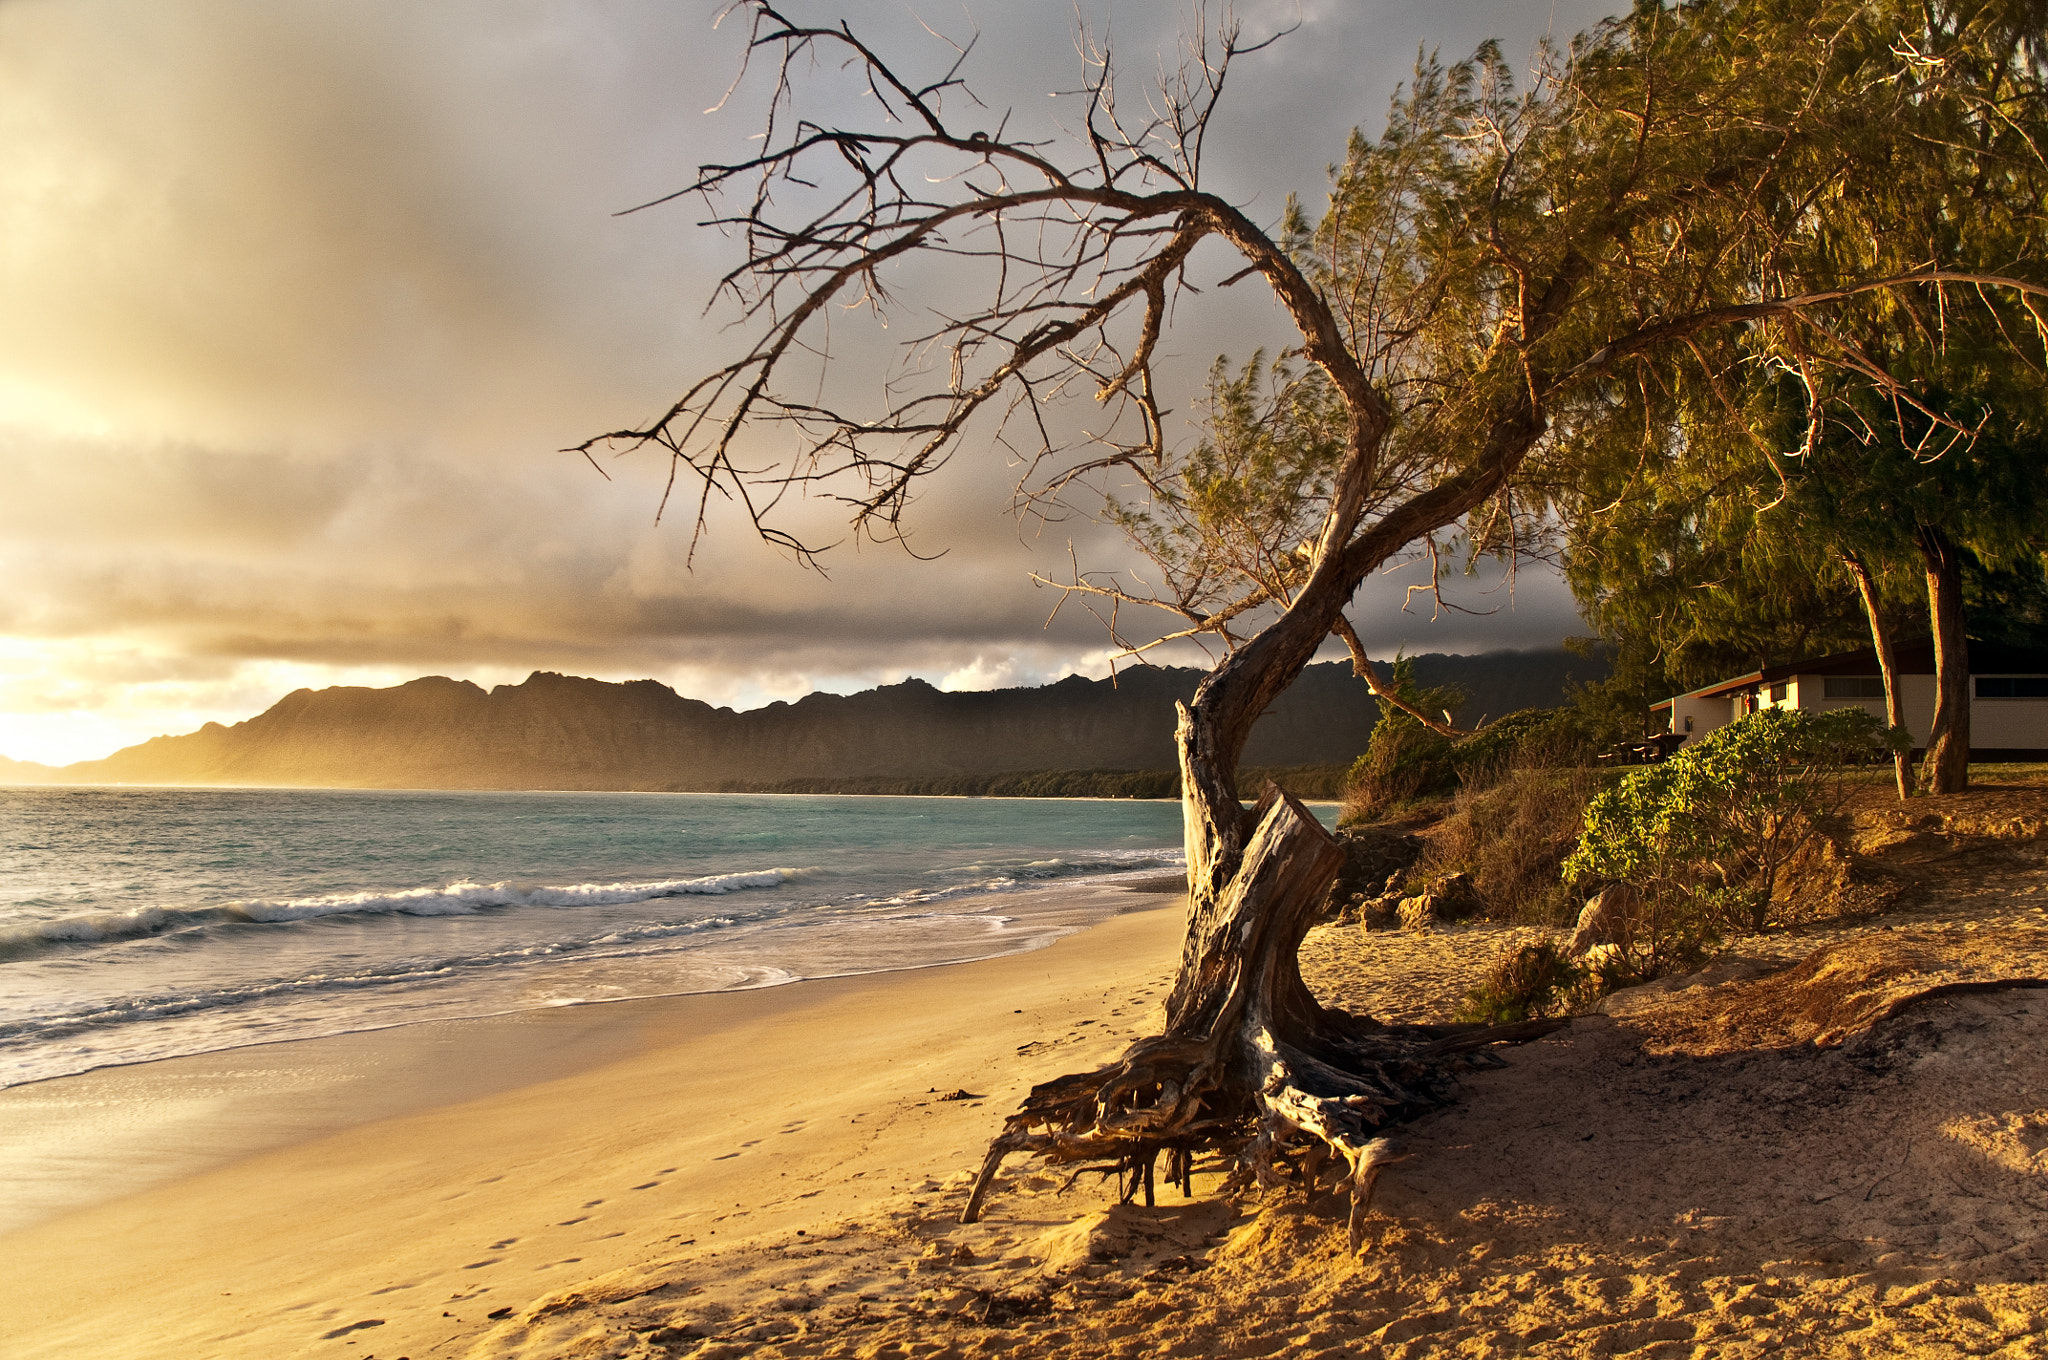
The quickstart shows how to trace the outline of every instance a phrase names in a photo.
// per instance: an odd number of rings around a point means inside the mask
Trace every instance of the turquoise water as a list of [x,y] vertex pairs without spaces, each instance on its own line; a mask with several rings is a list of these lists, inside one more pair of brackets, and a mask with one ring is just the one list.
[[184,1053],[406,1023],[628,997],[765,986],[807,978],[928,965],[1036,948],[1117,908],[1110,895],[1028,891],[1179,871],[1179,805],[1125,801],[695,795],[74,788],[0,788],[0,1085]]

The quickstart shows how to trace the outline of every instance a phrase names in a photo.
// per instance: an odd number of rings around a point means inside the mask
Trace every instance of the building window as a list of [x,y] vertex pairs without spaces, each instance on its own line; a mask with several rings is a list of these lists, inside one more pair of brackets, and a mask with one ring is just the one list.
[[1770,702],[1777,703],[1784,701],[1787,697],[1788,687],[1786,683],[1780,682],[1770,686]]
[[2048,677],[1980,677],[1975,680],[1975,693],[1977,698],[2048,698]]
[[1824,697],[1828,699],[1844,699],[1885,698],[1885,693],[1882,677],[1827,677],[1824,681]]

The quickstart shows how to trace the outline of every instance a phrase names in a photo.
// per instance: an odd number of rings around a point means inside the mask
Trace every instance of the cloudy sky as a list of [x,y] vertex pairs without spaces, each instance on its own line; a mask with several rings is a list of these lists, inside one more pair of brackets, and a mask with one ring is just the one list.
[[[0,662],[0,754],[56,762],[92,757],[152,735],[251,716],[299,685],[390,684],[430,672],[502,684],[542,668],[614,679],[656,676],[688,694],[738,706],[919,676],[959,689],[1105,673],[1110,653],[1100,629],[1078,613],[1045,627],[1053,599],[1027,573],[1064,570],[1070,538],[1088,566],[1118,566],[1121,547],[1089,524],[1021,525],[1008,514],[1009,471],[995,452],[968,450],[931,490],[915,520],[923,561],[872,547],[837,554],[823,579],[722,522],[689,567],[687,522],[655,523],[662,466],[629,458],[602,477],[561,447],[649,416],[739,339],[704,303],[736,247],[698,225],[698,204],[613,215],[688,182],[698,164],[742,155],[761,111],[750,90],[709,114],[736,68],[745,26],[693,0],[0,0]],[[1302,27],[1234,72],[1209,158],[1210,184],[1270,222],[1293,190],[1313,204],[1351,126],[1374,130],[1421,43],[1456,57],[1494,35],[1519,59],[1546,30],[1566,38],[1606,9],[1583,0],[1256,0],[1237,9],[1249,33]],[[1107,30],[1124,65],[1142,75],[1171,53],[1191,11],[1172,0],[791,1],[803,18],[848,19],[915,71],[941,70],[952,54],[923,29],[978,40],[965,72],[983,103],[1056,136],[1060,91],[1076,84],[1075,15]],[[1561,589],[1525,570],[1512,594],[1460,581],[1453,595],[1487,616],[1402,611],[1404,577],[1372,582],[1356,613],[1376,653],[1551,645],[1578,627]],[[1243,287],[1171,337],[1181,373],[1285,338],[1272,306]]]

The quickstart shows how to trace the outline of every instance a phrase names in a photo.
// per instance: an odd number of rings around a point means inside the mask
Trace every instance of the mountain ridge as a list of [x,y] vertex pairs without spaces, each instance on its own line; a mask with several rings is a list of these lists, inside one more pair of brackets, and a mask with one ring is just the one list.
[[[1154,770],[1174,768],[1174,704],[1190,698],[1203,672],[1182,668],[1134,668],[1111,681],[1072,676],[1042,687],[946,693],[917,678],[851,695],[819,692],[740,713],[692,699],[655,680],[608,682],[537,670],[524,682],[485,689],[469,681],[431,675],[385,689],[346,686],[295,690],[249,720],[151,739],[99,759],[53,769],[8,761],[0,777],[34,782],[489,789],[712,791],[771,787],[801,780],[927,779],[1052,770]],[[1311,666],[1256,725],[1244,755],[1246,765],[1289,766],[1347,763],[1363,750],[1378,707],[1345,662]],[[1413,657],[1419,684],[1462,683],[1471,693],[1465,712],[1492,714],[1562,702],[1568,678],[1596,679],[1604,664],[1558,650]]]

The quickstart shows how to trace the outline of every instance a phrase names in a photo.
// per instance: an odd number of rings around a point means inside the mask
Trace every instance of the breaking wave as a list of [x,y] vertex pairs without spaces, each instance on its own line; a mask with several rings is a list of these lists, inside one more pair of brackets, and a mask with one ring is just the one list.
[[222,923],[274,924],[345,915],[450,916],[508,907],[610,905],[692,895],[721,895],[749,889],[778,887],[803,877],[808,871],[789,867],[649,882],[531,886],[461,882],[442,887],[237,901],[206,907],[146,907],[123,912],[84,913],[0,928],[0,959],[18,958],[44,949],[161,935]]

